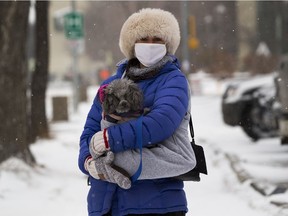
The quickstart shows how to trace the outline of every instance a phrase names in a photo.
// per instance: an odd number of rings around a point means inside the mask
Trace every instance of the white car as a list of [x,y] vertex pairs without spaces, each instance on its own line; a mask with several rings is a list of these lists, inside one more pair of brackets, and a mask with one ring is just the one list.
[[273,74],[251,77],[249,80],[232,83],[228,86],[222,97],[222,109],[223,119],[225,123],[231,126],[241,126],[246,134],[255,141],[262,138],[279,136],[278,115],[277,103],[276,99],[275,74]]

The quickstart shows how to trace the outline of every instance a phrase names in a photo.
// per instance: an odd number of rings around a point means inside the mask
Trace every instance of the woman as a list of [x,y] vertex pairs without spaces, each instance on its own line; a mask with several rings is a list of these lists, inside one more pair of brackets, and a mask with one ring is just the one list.
[[[187,79],[180,69],[177,59],[174,55],[180,43],[180,32],[178,22],[171,13],[160,9],[153,9],[147,8],[131,15],[122,26],[119,43],[121,51],[127,59],[118,65],[117,74],[104,81],[103,85],[124,77],[133,80],[141,88],[144,95],[144,106],[151,110],[142,118],[142,137],[143,147],[150,148],[162,141],[174,136],[175,130],[188,130],[180,123],[189,121],[189,95]],[[126,190],[108,182],[97,179],[91,178],[91,186],[88,196],[88,210],[90,216],[111,215],[115,216],[130,215],[151,215],[182,216],[188,211],[186,197],[183,188],[183,182],[172,178],[166,178],[151,180],[139,180],[133,183],[131,188]],[[89,144],[95,155],[101,155],[109,150],[117,154],[130,150],[137,149],[136,135],[138,119],[112,126],[102,131],[100,126],[102,109],[99,101],[95,99],[87,117],[84,129],[80,139],[79,168],[86,174],[94,172],[89,165]],[[175,138],[189,140],[188,133],[184,136]],[[178,149],[176,141],[173,148]]]

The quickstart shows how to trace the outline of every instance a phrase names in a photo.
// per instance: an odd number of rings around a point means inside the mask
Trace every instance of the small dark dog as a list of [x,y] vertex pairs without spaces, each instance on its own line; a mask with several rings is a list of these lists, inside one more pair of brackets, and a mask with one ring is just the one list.
[[[143,93],[133,81],[126,79],[118,79],[113,81],[109,84],[101,86],[98,92],[98,97],[103,109],[103,116],[105,120],[111,123],[121,123],[137,117],[148,112],[149,108],[143,109],[143,99],[144,101]],[[103,155],[99,157],[95,157],[95,164],[104,176],[104,180],[109,180],[110,182],[118,184],[121,188],[127,189],[131,187],[131,182],[129,174],[123,169],[113,164],[114,156],[114,152],[108,151]]]
[[143,94],[137,85],[133,81],[126,79],[118,79],[113,81],[109,85],[104,86],[102,96],[100,92],[100,102],[102,97],[102,104],[104,115],[108,115],[113,114],[117,116],[126,117],[137,117],[143,113]]

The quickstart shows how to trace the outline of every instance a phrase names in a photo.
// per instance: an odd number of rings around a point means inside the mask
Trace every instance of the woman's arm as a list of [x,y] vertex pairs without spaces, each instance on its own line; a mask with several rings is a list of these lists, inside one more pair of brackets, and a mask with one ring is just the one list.
[[[188,92],[187,81],[184,75],[180,71],[179,73],[175,72],[170,74],[163,79],[160,80],[157,84],[157,88],[155,88],[153,103],[149,113],[143,117],[143,146],[146,147],[152,144],[158,143],[166,139],[172,135],[179,126],[187,110],[188,104]],[[109,135],[109,141],[110,149],[115,153],[131,149],[136,149],[136,120],[132,120],[122,124],[109,127],[107,131]],[[147,96],[144,91],[144,98],[150,97],[150,95]],[[159,81],[157,80],[153,82]]]
[[78,165],[80,169],[83,173],[88,174],[84,167],[84,163],[87,157],[90,156],[89,148],[89,144],[92,137],[95,133],[101,130],[100,123],[100,122],[102,118],[101,113],[102,113],[102,109],[100,105],[97,100],[97,97],[95,97],[91,108],[87,116],[85,126],[84,124],[84,129],[80,138],[80,147],[78,161]]
[[[185,173],[189,171],[196,165],[196,161],[194,153],[188,135],[188,127],[190,115],[188,111],[178,129],[177,128],[173,135],[163,142],[148,148],[142,148],[142,170],[141,174],[138,179],[155,179],[171,177],[177,176]],[[140,154],[138,150],[126,150],[128,151],[120,152],[115,154],[114,164],[122,168],[128,172],[131,177],[134,174],[138,168],[140,163]]]

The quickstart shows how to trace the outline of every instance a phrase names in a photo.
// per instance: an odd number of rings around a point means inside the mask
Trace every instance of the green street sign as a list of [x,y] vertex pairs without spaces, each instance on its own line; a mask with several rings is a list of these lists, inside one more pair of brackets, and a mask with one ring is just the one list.
[[78,39],[83,38],[84,34],[83,31],[83,16],[81,13],[77,12],[70,12],[64,16],[64,24],[65,34],[68,39]]

